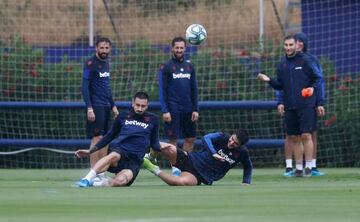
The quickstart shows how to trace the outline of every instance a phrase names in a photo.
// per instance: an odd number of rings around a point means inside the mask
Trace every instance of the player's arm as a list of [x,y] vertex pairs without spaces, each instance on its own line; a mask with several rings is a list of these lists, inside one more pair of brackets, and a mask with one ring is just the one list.
[[169,111],[167,104],[168,99],[167,96],[167,91],[168,83],[167,76],[166,72],[165,65],[162,65],[158,72],[159,82],[159,89],[158,87],[159,93],[159,100],[161,105],[161,109],[162,113],[168,113]]
[[115,104],[113,99],[112,92],[111,88],[109,88],[109,102],[112,110],[114,114],[115,118],[119,115],[119,112]]
[[198,84],[197,84],[195,68],[193,67],[192,67],[191,84],[191,97],[193,108],[193,112],[199,112],[198,99]]
[[278,113],[282,116],[284,115],[284,95],[282,90],[276,90],[275,93],[275,95],[277,103],[277,109]]
[[118,122],[119,117],[118,117],[113,124],[113,125],[110,131],[97,143],[93,146],[91,146],[88,150],[82,149],[76,151],[75,154],[76,156],[80,158],[82,157],[89,156],[90,154],[95,152],[103,148],[107,145],[117,136],[120,131],[121,127],[120,120]]
[[157,118],[154,118],[154,127],[151,133],[150,144],[152,149],[157,152],[161,152],[161,148],[159,138],[159,122]]
[[258,74],[257,78],[262,81],[267,82],[270,86],[276,90],[281,90],[283,89],[283,85],[281,79],[279,65],[278,66],[276,70],[277,76],[276,80],[275,78],[271,78],[265,74],[261,73]]
[[241,152],[240,157],[241,158],[240,160],[243,166],[243,179],[242,181],[243,185],[247,185],[251,184],[252,175],[252,171],[253,167],[252,162],[250,158],[249,153],[247,149],[243,149]]
[[214,145],[214,141],[221,138],[223,134],[218,132],[217,133],[213,133],[207,134],[203,137],[203,143],[211,153],[214,158],[220,161],[225,161],[224,157],[223,157],[218,154],[217,153],[217,149]]
[[86,65],[85,66],[83,69],[82,87],[80,88],[83,90],[81,90],[84,102],[85,102],[87,108],[92,108],[92,106],[90,98],[90,92],[89,88],[90,88],[91,74],[90,67]]

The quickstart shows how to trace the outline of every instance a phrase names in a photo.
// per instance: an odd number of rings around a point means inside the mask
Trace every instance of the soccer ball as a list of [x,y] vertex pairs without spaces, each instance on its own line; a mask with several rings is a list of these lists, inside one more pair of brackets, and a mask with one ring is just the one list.
[[195,45],[199,45],[206,40],[207,36],[207,32],[205,28],[202,25],[198,24],[191,24],[186,30],[186,39],[190,44]]

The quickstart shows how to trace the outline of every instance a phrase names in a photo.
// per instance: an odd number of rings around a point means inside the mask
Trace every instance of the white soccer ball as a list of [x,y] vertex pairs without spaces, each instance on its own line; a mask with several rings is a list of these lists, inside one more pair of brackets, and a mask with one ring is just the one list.
[[199,45],[206,40],[207,36],[207,32],[205,28],[202,25],[198,24],[191,24],[186,30],[186,39],[190,44],[195,45]]

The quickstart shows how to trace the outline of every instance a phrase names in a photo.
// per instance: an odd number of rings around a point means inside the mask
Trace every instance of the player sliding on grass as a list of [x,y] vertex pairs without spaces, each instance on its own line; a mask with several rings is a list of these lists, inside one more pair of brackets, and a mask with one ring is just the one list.
[[110,148],[110,151],[108,155],[102,158],[94,165],[86,176],[76,184],[80,187],[88,187],[93,186],[94,180],[97,174],[108,171],[116,174],[115,178],[106,185],[113,186],[130,186],[137,176],[143,161],[146,149],[150,146],[155,150],[160,151],[160,145],[158,135],[159,122],[158,117],[151,113],[147,112],[149,96],[143,92],[137,92],[133,98],[131,111],[126,112],[122,112],[116,119],[110,131],[97,143],[88,150],[77,150],[74,154],[78,157],[83,157],[88,156],[92,153],[105,147],[113,140],[116,139]]
[[180,176],[174,176],[164,172],[157,166],[152,163],[148,159],[144,158],[144,167],[148,170],[156,175],[169,185],[186,186],[191,186],[203,184],[210,185],[215,181],[219,180],[224,177],[229,170],[234,167],[240,162],[242,163],[244,170],[242,184],[247,185],[251,184],[252,167],[252,163],[247,149],[245,145],[248,140],[248,132],[242,129],[238,129],[235,133],[231,135],[219,132],[208,134],[203,137],[203,143],[205,147],[202,151],[188,153],[180,149],[177,149],[174,145],[167,143],[161,143],[161,154],[165,155],[172,165],[176,166],[182,171]]

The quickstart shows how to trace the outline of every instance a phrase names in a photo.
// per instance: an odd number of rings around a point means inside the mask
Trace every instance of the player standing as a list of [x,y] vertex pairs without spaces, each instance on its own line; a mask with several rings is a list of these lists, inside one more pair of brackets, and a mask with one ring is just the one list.
[[[186,40],[182,37],[176,37],[171,41],[172,51],[172,58],[162,65],[159,71],[159,98],[161,106],[162,117],[165,124],[165,134],[170,143],[176,146],[179,138],[183,136],[184,140],[183,149],[188,152],[191,152],[196,138],[196,123],[199,117],[198,96],[197,84],[195,68],[190,62],[185,60]],[[180,174],[179,170],[173,167],[174,176]]]
[[[305,176],[311,176],[313,148],[313,142],[310,134],[315,130],[316,122],[316,113],[315,109],[316,101],[316,97],[313,93],[320,85],[322,78],[317,66],[312,62],[306,54],[297,52],[296,49],[295,36],[286,36],[284,39],[284,45],[285,55],[281,60],[276,69],[277,79],[273,79],[259,72],[258,79],[269,83],[275,90],[283,90],[285,115],[286,132],[290,137],[290,146],[294,147],[296,166],[295,176],[303,176],[303,154],[305,154]],[[306,98],[302,96],[302,90],[305,89],[309,91],[310,96]]]
[[[107,132],[110,125],[111,109],[116,117],[119,113],[113,101],[110,83],[110,67],[108,59],[109,54],[111,51],[111,42],[108,38],[102,37],[96,41],[96,54],[86,61],[83,70],[82,93],[87,109],[87,121],[86,125],[87,137],[91,139],[90,147],[93,147]],[[107,147],[90,155],[90,166],[94,167],[97,161],[107,154]],[[98,179],[103,179],[104,175],[100,174]]]
[[[301,52],[306,54],[313,63],[317,66],[320,72],[322,78],[323,77],[323,73],[321,65],[318,59],[307,51],[308,40],[306,35],[300,31],[294,35],[296,41],[296,45],[297,51]],[[285,144],[284,148],[285,156],[286,168],[283,176],[289,177],[293,176],[293,172],[292,157],[293,151],[289,141],[290,139],[288,135],[286,135],[285,140]],[[325,116],[324,102],[325,104],[325,83],[323,79],[320,83],[320,87],[315,91],[316,101],[316,107],[318,116]],[[312,176],[321,176],[325,174],[318,170],[316,165],[317,149],[317,126],[315,126],[315,130],[311,135],[313,142],[314,146],[312,160]],[[284,112],[283,96],[282,91],[277,91],[278,111],[282,116]]]

